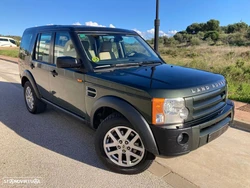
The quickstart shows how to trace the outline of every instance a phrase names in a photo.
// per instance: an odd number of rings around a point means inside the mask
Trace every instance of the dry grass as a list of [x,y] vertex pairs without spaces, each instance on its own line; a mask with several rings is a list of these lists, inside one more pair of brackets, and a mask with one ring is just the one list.
[[191,47],[193,46],[186,47],[164,48],[160,48],[160,52],[162,57],[167,63],[190,67],[222,74],[224,75],[228,82],[229,88],[229,98],[245,102],[250,102],[250,51],[249,47],[241,47],[219,46],[212,46],[202,45],[204,46],[199,46]]
[[218,46],[196,46],[198,47],[174,48],[163,48],[160,50],[161,54],[165,61],[170,63],[173,64],[179,63],[183,65],[184,65],[193,61],[193,60],[205,62],[208,66],[226,66],[235,64],[239,59],[244,60],[246,65],[250,65],[250,49],[247,47],[240,47]]

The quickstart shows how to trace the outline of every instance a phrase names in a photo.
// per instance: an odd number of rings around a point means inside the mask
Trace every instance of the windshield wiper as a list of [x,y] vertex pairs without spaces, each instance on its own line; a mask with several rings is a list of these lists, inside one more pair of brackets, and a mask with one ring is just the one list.
[[116,64],[109,64],[97,66],[96,65],[95,69],[110,68],[121,67],[127,67],[134,66],[138,66],[141,64],[137,63],[120,63]]
[[104,69],[108,68],[108,69],[112,68],[127,67],[131,67],[136,66],[136,67],[140,66],[149,65],[155,65],[162,64],[162,62],[158,61],[142,61],[140,62],[128,63],[124,63],[110,64],[100,65],[95,67],[95,69]]
[[141,66],[146,65],[155,65],[162,64],[162,62],[160,61],[141,61],[143,62],[139,62],[140,67]]

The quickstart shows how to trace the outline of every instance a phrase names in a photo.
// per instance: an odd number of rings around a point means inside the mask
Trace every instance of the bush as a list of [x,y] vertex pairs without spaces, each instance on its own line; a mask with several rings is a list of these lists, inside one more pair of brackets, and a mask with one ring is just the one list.
[[235,33],[237,34],[233,34],[229,35],[228,39],[228,43],[231,45],[236,46],[244,46],[246,41],[245,40],[244,35],[241,33]]
[[204,37],[205,41],[207,38],[210,38],[214,41],[212,42],[216,42],[219,38],[219,33],[216,31],[207,31],[209,32],[205,33]]
[[200,45],[201,42],[199,38],[195,37],[192,37],[191,41],[190,39],[190,44],[193,46]]
[[168,38],[165,38],[164,41],[164,46],[167,47],[175,47],[178,43],[178,41],[177,41],[172,37]]

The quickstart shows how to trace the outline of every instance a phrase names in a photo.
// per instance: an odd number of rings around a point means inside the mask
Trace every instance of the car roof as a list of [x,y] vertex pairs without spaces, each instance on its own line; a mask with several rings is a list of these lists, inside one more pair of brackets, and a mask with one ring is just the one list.
[[106,33],[104,32],[113,33],[120,33],[127,34],[138,35],[137,32],[133,31],[134,30],[129,30],[117,28],[104,27],[82,26],[84,25],[48,25],[46,26],[42,26],[34,27],[26,29],[26,31],[31,31],[29,30],[35,31],[33,30],[40,31],[56,31],[65,30],[74,31],[81,32],[79,31],[88,32],[95,32]]

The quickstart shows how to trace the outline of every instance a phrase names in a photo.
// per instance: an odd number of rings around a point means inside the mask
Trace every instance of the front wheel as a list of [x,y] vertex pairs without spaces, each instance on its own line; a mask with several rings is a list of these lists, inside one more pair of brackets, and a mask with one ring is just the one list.
[[96,135],[95,144],[96,151],[98,155],[104,164],[110,169],[115,172],[126,174],[137,174],[142,172],[146,170],[152,163],[155,157],[155,156],[150,153],[145,149],[144,145],[140,136],[132,127],[129,121],[119,114],[115,113],[109,116],[102,122],[98,128]]

